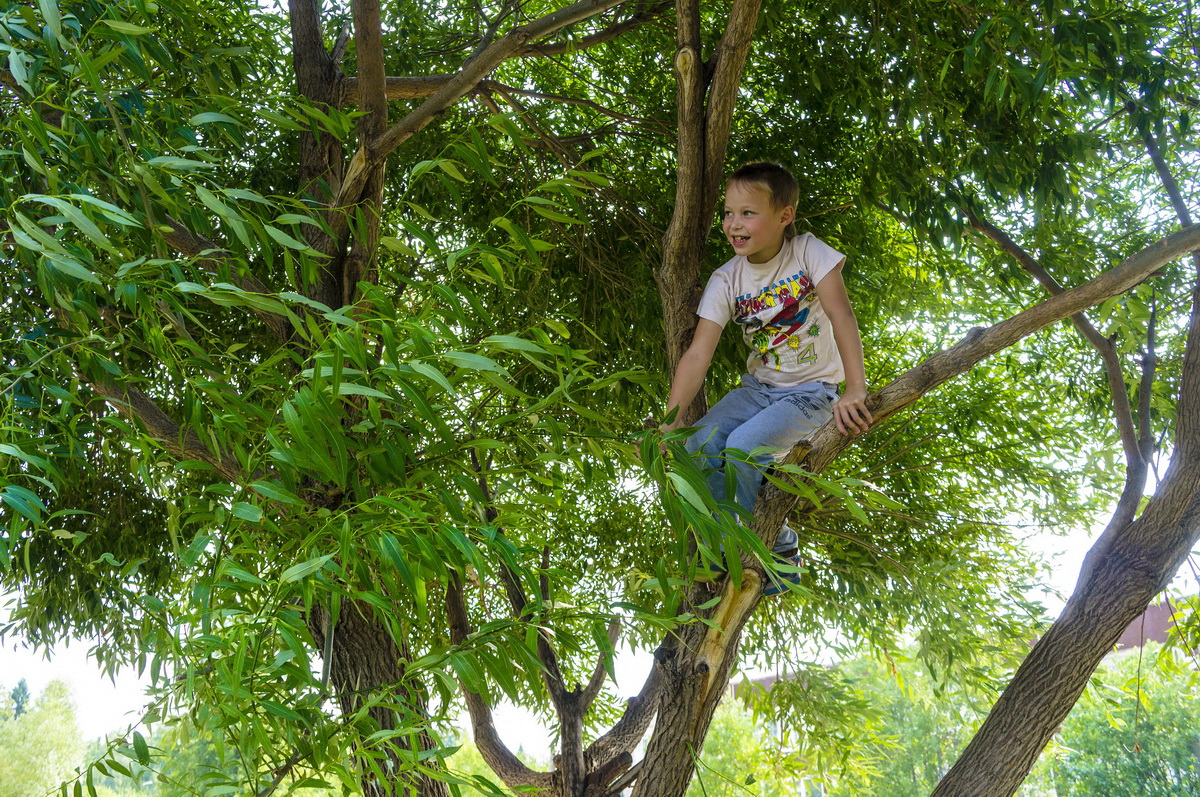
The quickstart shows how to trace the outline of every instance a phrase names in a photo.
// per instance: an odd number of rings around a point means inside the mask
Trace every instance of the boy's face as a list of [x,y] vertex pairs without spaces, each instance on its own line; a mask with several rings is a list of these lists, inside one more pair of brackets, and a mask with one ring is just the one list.
[[736,254],[746,256],[751,263],[765,263],[777,254],[781,249],[786,228],[794,218],[794,209],[790,206],[779,208],[774,207],[770,191],[759,185],[731,182],[727,186],[722,228]]

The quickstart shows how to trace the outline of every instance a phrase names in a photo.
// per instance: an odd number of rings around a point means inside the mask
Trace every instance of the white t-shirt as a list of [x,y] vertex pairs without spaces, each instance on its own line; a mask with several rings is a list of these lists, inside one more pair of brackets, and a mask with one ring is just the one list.
[[841,267],[845,256],[809,233],[785,240],[779,253],[767,263],[752,264],[743,256],[736,256],[716,270],[709,279],[697,311],[699,316],[723,326],[732,318],[738,325],[751,353],[747,362],[747,371],[764,384],[782,387],[814,382],[840,383],[844,378],[843,366],[828,318],[815,293],[815,286],[828,274]]

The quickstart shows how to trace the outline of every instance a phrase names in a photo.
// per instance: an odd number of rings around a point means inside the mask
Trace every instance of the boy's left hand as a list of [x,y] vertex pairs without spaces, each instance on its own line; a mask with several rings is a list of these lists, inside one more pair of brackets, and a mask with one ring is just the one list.
[[859,434],[866,431],[873,422],[873,418],[866,406],[867,391],[865,387],[859,388],[852,388],[848,387],[843,395],[833,406],[835,422],[840,433],[844,435],[852,433]]

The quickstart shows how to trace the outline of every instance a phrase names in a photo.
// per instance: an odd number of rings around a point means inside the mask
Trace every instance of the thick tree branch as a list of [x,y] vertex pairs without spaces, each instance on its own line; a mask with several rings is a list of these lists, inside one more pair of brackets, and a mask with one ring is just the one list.
[[[1200,225],[1193,225],[1147,246],[1108,271],[1080,286],[1066,291],[990,327],[973,329],[959,344],[935,354],[897,378],[867,400],[877,423],[914,403],[927,392],[971,368],[980,361],[1045,327],[1128,290],[1171,261],[1200,247]],[[790,464],[800,463],[808,472],[819,473],[855,440],[840,434],[831,421],[813,436],[810,451],[799,445],[784,461]],[[756,509],[755,529],[764,539],[775,534],[798,501],[795,496],[767,483],[762,489]]]
[[[1034,332],[1121,293],[1140,283],[1169,262],[1200,247],[1200,225],[1194,225],[1178,231],[1140,250],[1110,270],[1082,285],[1066,291],[990,327],[974,330],[955,346],[933,355],[886,386],[870,398],[869,404],[876,419],[885,418],[911,404],[931,389],[964,372],[986,357],[1000,351]],[[810,472],[819,472],[854,440],[840,435],[831,422],[813,437],[813,447],[804,464]]]
[[168,451],[179,460],[198,460],[210,464],[223,479],[232,484],[239,484],[248,481],[253,475],[245,472],[234,457],[211,451],[194,431],[185,429],[169,417],[149,396],[134,388],[119,386],[107,381],[89,382],[91,389],[132,420],[141,424],[149,435],[160,443]]
[[1077,586],[1060,617],[1033,648],[971,742],[934,791],[934,797],[954,797],[968,793],[976,797],[1006,797],[1015,791],[1083,690],[1092,672],[1128,625],[1169,582],[1200,536],[1200,281],[1196,279],[1177,404],[1176,448],[1165,476],[1137,520],[1120,525],[1111,522],[1086,556]]
[[[353,213],[363,220],[352,240],[346,240],[345,221],[351,214],[351,208],[334,208],[333,212],[338,220],[337,253],[346,252],[341,261],[341,305],[346,306],[352,304],[360,282],[374,283],[376,277],[374,267],[376,251],[381,234],[380,218],[386,158],[372,159],[373,167],[366,173],[360,196],[356,197]],[[353,0],[353,15],[360,84],[359,106],[365,113],[357,122],[359,139],[368,149],[387,127],[388,109],[385,87],[386,76],[382,40],[382,24],[379,0]]]
[[[385,95],[388,100],[423,99],[430,97],[447,84],[455,76],[447,74],[437,75],[385,77]],[[342,99],[348,104],[359,104],[359,77],[346,77],[342,83]]]
[[724,171],[723,167],[731,128],[731,123],[746,60],[756,26],[762,0],[736,0],[731,9],[725,32],[713,53],[711,66],[712,78],[705,123],[706,178],[704,188],[705,208],[711,208],[716,201]]
[[378,0],[353,0],[352,6],[357,57],[358,85],[358,107],[366,114],[358,120],[358,128],[363,140],[370,142],[376,140],[387,127],[387,99],[385,87],[386,74],[384,64],[381,12]]
[[[298,94],[319,108],[326,106],[338,107],[341,103],[340,90],[343,77],[336,63],[324,47],[319,0],[289,0],[289,16],[293,46],[292,61]],[[298,193],[323,203],[338,195],[341,187],[344,156],[344,149],[340,140],[326,132],[311,133],[306,131],[298,135],[299,155]],[[302,292],[330,307],[340,307],[344,300],[342,255],[345,248],[340,234],[331,235],[315,225],[305,225],[304,233],[306,241],[317,251],[329,258],[319,266],[316,284],[300,285]]]
[[639,744],[657,711],[664,684],[662,671],[656,666],[651,672],[638,695],[628,701],[625,711],[620,720],[607,732],[591,744],[584,753],[590,767],[594,767],[597,762],[607,761],[624,753],[631,753]]

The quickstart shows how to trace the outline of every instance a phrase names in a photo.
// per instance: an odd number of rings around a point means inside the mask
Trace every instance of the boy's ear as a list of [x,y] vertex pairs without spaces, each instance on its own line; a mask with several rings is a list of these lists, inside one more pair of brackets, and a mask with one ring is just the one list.
[[784,226],[793,222],[795,218],[795,211],[794,206],[788,205],[780,213],[780,221]]

